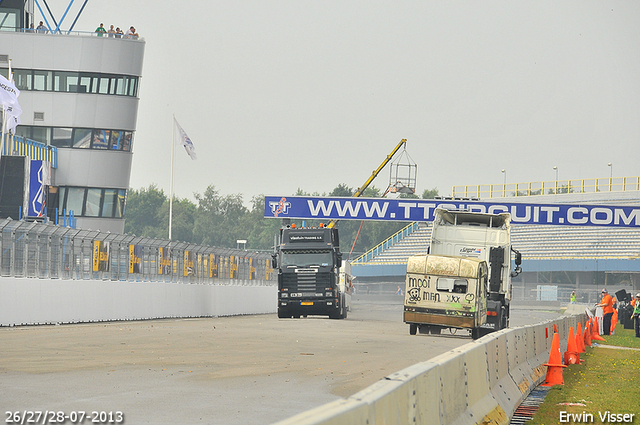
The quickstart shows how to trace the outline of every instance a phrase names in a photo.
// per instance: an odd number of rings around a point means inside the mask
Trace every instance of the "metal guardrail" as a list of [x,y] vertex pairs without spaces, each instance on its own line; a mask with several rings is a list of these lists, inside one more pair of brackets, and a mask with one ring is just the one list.
[[618,177],[566,180],[501,184],[472,185],[452,186],[452,197],[494,198],[515,197],[556,194],[581,193],[614,192],[636,191],[640,190],[640,177]]
[[272,273],[269,254],[236,249],[220,248],[132,235],[77,229],[36,222],[18,221],[10,219],[0,220],[0,276],[49,279],[142,281],[149,282],[241,284],[256,285],[271,285]]
[[37,34],[42,36],[47,35],[52,35],[56,36],[63,35],[69,35],[89,37],[99,37],[120,39],[132,41],[144,41],[144,38],[140,37],[127,36],[124,33],[120,34],[98,33],[94,31],[81,31],[71,30],[73,31],[51,28],[52,29],[39,30],[35,28],[16,28],[12,26],[0,26],[0,31],[7,32],[14,32],[30,34]]
[[[365,263],[369,261],[373,258],[399,241],[414,231],[418,229],[418,222],[413,222],[406,226],[402,229],[382,242],[366,252],[351,262],[353,264],[360,264]],[[383,264],[389,264],[388,262]]]

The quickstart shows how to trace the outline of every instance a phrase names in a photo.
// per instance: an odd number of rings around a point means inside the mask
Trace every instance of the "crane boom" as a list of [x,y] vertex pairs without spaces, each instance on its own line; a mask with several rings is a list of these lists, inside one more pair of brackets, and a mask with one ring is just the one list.
[[[362,186],[358,188],[352,197],[360,197],[373,181],[381,171],[391,160],[401,147],[405,146],[407,141],[406,139],[402,139],[398,144],[379,166],[365,182]],[[333,228],[337,222],[337,220],[332,220],[326,227]]]

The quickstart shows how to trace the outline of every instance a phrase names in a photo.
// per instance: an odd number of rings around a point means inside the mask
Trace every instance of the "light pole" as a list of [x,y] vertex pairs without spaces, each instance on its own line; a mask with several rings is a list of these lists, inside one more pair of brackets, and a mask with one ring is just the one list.
[[553,170],[554,169],[556,173],[555,184],[555,194],[559,193],[558,192],[558,168],[557,166],[553,166]]
[[608,167],[610,167],[610,179],[612,179],[612,168],[613,170],[612,164],[610,161],[608,164]]
[[506,171],[507,170],[503,169],[500,171],[504,174],[503,185],[503,197],[506,197],[506,180],[507,178]]

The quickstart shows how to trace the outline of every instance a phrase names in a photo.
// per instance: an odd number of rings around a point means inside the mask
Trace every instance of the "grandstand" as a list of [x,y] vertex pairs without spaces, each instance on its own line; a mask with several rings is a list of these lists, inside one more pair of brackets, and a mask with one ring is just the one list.
[[[624,275],[623,283],[614,289],[624,289],[634,293],[640,291],[640,229],[635,228],[537,225],[512,224],[512,245],[522,253],[524,273],[513,280],[515,296],[522,299],[530,299],[535,288],[540,284],[559,286],[560,298],[565,298],[573,290],[589,291],[589,295],[584,297],[586,302],[593,302],[599,294],[598,286],[606,285],[611,281],[620,282],[620,275]],[[404,278],[408,256],[426,253],[431,232],[431,223],[413,223],[351,262],[353,274],[358,277],[357,282],[368,285],[375,281],[386,283],[395,288]],[[613,205],[640,205],[640,191],[627,191],[622,193],[602,192],[598,193],[562,194],[550,196],[536,196],[535,203],[571,203]],[[611,278],[617,274],[619,279]],[[520,196],[518,200],[522,201],[524,197]],[[509,203],[515,198],[508,198]]]

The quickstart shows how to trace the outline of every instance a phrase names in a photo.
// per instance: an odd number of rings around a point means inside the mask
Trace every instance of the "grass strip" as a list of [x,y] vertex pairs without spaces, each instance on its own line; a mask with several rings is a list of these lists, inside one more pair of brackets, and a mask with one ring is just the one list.
[[[634,350],[607,348],[603,345],[612,345],[623,347],[640,348],[640,338],[635,338],[635,331],[620,327],[615,328],[615,335],[605,336],[606,342],[602,342],[602,346],[585,347],[586,353],[581,354],[582,365],[570,365],[563,370],[564,386],[553,386],[533,418],[527,425],[549,425],[563,423],[625,423],[623,414],[632,415],[626,417],[631,423],[640,424],[640,350]],[[607,417],[607,412],[621,416]]]

